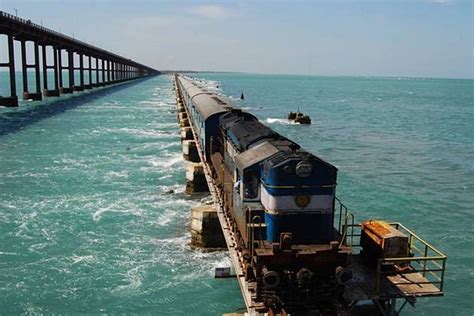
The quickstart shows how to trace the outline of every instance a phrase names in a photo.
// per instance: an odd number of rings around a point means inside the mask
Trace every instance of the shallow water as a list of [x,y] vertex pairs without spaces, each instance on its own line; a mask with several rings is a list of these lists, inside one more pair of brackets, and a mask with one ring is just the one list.
[[[184,195],[185,178],[171,80],[167,75],[92,94],[83,94],[40,104],[23,102],[19,109],[0,109],[0,314],[37,313],[126,313],[182,315],[217,315],[244,307],[236,281],[213,279],[214,267],[230,265],[225,252],[207,253],[191,250],[188,246],[189,208],[200,200]],[[448,255],[445,297],[419,301],[417,309],[406,309],[408,315],[472,315],[474,263],[472,228],[474,197],[474,155],[473,136],[474,108],[472,80],[283,76],[235,74],[199,74],[216,91],[231,96],[237,104],[249,110],[273,128],[339,167],[338,195],[359,219],[380,218],[403,222]],[[288,124],[285,118],[288,112],[298,108],[313,118],[313,125]],[[246,101],[238,101],[243,89]],[[173,189],[175,194],[164,194],[167,189]]]

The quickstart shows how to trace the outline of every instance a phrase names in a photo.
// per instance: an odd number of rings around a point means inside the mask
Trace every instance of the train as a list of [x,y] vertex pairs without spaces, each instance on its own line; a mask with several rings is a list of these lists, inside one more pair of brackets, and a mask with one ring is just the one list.
[[337,175],[338,167],[303,149],[296,143],[273,130],[261,122],[253,115],[235,106],[226,98],[210,90],[190,78],[181,75],[176,77],[188,115],[188,119],[193,126],[198,144],[202,150],[204,162],[210,167],[220,189],[226,214],[232,221],[238,248],[243,257],[245,278],[256,283],[257,300],[264,302],[266,307],[273,310],[297,311],[341,295],[344,290],[344,284],[352,276],[347,268],[350,249],[340,243],[341,233],[334,227]]

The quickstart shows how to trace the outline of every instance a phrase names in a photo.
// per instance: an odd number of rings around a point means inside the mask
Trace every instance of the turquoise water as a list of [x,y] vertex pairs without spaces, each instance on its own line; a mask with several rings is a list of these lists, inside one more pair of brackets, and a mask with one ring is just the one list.
[[[185,176],[175,115],[171,77],[161,76],[89,94],[82,94],[40,104],[25,102],[17,109],[0,109],[0,314],[39,313],[121,313],[181,315],[217,315],[244,307],[236,281],[213,279],[213,268],[230,264],[225,252],[207,253],[191,250],[188,246],[189,208],[199,202],[199,198],[184,195]],[[359,219],[382,218],[403,222],[448,255],[445,297],[420,300],[416,309],[406,308],[406,315],[472,315],[474,264],[472,228],[474,197],[474,150],[473,141],[474,101],[472,80],[280,76],[237,74],[197,74],[221,93],[235,97],[237,104],[248,109],[273,128],[339,167],[338,195]],[[313,118],[312,126],[290,125],[283,118],[298,107]],[[246,101],[237,101],[243,89]],[[174,194],[164,194],[167,189],[174,189]]]

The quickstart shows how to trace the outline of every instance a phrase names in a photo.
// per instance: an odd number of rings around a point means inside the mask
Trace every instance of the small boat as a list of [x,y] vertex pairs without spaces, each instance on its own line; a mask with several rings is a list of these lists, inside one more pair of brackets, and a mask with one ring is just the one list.
[[311,119],[308,115],[304,115],[304,114],[298,111],[296,112],[290,112],[288,115],[288,120],[296,123],[305,124],[311,124]]

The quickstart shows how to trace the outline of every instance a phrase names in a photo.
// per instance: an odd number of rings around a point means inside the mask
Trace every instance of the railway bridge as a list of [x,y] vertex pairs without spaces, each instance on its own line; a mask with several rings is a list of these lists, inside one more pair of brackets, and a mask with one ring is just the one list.
[[[5,87],[0,86],[0,106],[13,107],[18,106],[18,96],[15,63],[15,41],[19,41],[21,46],[22,99],[38,101],[46,97],[58,97],[63,94],[67,94],[135,79],[160,73],[159,71],[140,63],[119,55],[60,33],[16,16],[0,11],[0,35],[6,36],[7,42],[6,51],[0,51],[0,56],[7,56],[6,62],[0,63],[0,71],[6,69],[9,74],[8,79],[9,85]],[[34,84],[30,85],[28,73],[30,69],[34,71]],[[33,42],[33,52],[28,52],[27,42]],[[32,63],[27,63],[28,55],[33,55],[34,59]],[[48,74],[54,77],[51,83],[48,79]]]

